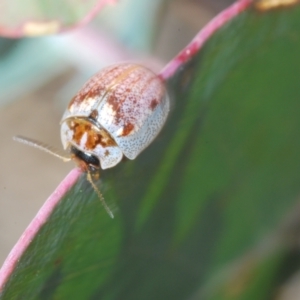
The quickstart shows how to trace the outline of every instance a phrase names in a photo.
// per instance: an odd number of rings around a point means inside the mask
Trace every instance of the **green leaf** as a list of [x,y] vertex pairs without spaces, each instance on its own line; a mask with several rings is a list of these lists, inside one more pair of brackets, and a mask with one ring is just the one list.
[[[281,229],[288,215],[297,206],[300,189],[300,100],[300,59],[300,6],[263,11],[250,7],[219,29],[189,61],[181,65],[167,83],[172,99],[172,108],[165,127],[152,145],[133,161],[124,161],[115,168],[102,172],[100,189],[109,205],[118,207],[113,220],[109,218],[84,175],[63,198],[20,259],[2,291],[1,299],[133,299],[268,299],[277,290],[285,263],[290,258],[294,243],[299,238],[296,223]],[[292,274],[293,268],[285,269],[285,279]]]

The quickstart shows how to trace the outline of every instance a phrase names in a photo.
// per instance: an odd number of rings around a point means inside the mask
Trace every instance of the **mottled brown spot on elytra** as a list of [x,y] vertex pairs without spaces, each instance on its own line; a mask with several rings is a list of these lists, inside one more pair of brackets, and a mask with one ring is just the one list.
[[107,149],[104,154],[106,156],[108,156],[110,153]]
[[136,76],[136,78],[131,80],[128,84],[127,84],[125,92],[122,94],[122,98],[119,94],[118,97],[115,95],[115,91],[120,87],[118,86],[123,85],[124,80],[128,79],[131,73],[132,73],[137,69],[141,67],[134,65],[120,73],[112,82],[107,88],[107,92],[108,98],[107,103],[111,106],[113,110],[116,114],[116,119],[118,122],[123,118],[123,114],[120,108],[127,97],[131,92],[135,84],[140,80],[140,76]]
[[156,99],[152,99],[150,105],[150,109],[153,110],[155,109],[158,104],[158,100]]
[[112,138],[107,131],[102,128],[98,128],[86,120],[82,119],[77,119],[70,122],[69,121],[70,127],[73,131],[73,139],[79,146],[80,144],[82,139],[85,134],[86,134],[86,139],[85,146],[87,150],[91,150],[95,149],[97,145],[101,145],[103,147],[115,146],[116,144],[114,140]]
[[93,110],[89,116],[89,118],[94,119],[92,120],[97,120],[99,113],[98,115],[98,110],[94,109],[96,110]]
[[130,134],[134,128],[134,125],[130,123],[127,123],[123,128],[122,136],[126,136]]
[[113,93],[111,93],[108,98],[107,102],[111,107],[113,111],[117,113],[119,111],[120,103],[121,105],[120,101],[120,98],[115,96],[115,94]]
[[101,90],[101,86],[100,86],[95,83],[94,84],[89,86],[89,89],[85,92],[81,91],[78,95],[80,101],[83,101],[88,98],[95,98],[100,95]]
[[70,102],[68,107],[70,111],[72,108],[72,106],[77,106],[79,105],[87,99],[89,99],[90,103],[92,98],[95,102],[102,93],[103,95],[103,90],[106,88],[104,87],[101,81],[101,76],[100,76],[96,74],[95,76],[90,79],[78,93],[74,96]]
[[[126,112],[124,112],[123,107],[124,102],[130,98],[131,103],[136,105],[138,99],[137,98],[141,95],[136,95],[132,92],[136,84],[139,84],[142,78],[142,74],[138,74],[131,80],[126,82],[126,90],[122,94],[118,93],[119,86],[117,85],[112,86],[111,90],[108,94],[107,102],[115,113],[115,120],[118,125],[121,121],[126,123],[128,115],[132,115],[134,106],[131,111],[128,106]],[[123,85],[123,81],[136,69],[139,67],[135,66],[125,71],[116,79],[115,83],[118,83],[119,85]]]
[[112,90],[126,79],[129,77],[131,73],[133,73],[136,69],[140,68],[140,66],[134,65],[132,66],[131,66],[127,69],[126,69],[117,76],[111,83],[107,88],[108,91]]

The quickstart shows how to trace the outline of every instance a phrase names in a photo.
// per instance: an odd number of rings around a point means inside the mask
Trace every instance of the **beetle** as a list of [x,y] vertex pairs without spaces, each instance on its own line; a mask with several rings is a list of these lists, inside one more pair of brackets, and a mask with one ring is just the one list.
[[75,160],[80,168],[87,173],[87,179],[97,193],[104,207],[112,218],[113,214],[95,184],[100,174],[100,168],[104,170],[115,166],[125,157],[132,160],[136,158],[156,137],[165,123],[170,109],[170,100],[162,79],[150,70],[140,65],[132,63],[120,63],[106,67],[92,77],[87,82],[71,100],[61,120],[61,139],[64,149],[69,152],[71,156],[65,157],[49,146],[31,139],[16,135],[13,140],[38,148],[66,161]]

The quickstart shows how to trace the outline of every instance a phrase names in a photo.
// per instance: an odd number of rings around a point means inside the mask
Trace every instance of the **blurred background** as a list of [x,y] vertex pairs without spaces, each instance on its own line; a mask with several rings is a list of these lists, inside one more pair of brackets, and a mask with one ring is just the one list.
[[114,5],[104,7],[87,26],[81,26],[62,34],[43,37],[16,39],[0,38],[0,125],[1,134],[0,179],[0,266],[15,243],[44,202],[62,180],[75,165],[71,163],[67,164],[45,153],[12,141],[12,136],[18,134],[24,135],[44,142],[59,149],[62,148],[60,138],[60,119],[68,102],[90,76],[106,65],[119,61],[130,60],[141,62],[157,72],[184,47],[209,20],[233,1],[225,0],[186,0],[168,1],[160,0],[152,1],[124,0]]

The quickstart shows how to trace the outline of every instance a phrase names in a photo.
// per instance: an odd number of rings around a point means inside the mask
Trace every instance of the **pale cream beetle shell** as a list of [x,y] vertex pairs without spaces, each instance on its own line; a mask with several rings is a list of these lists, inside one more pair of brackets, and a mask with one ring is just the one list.
[[123,63],[110,66],[103,69],[89,80],[71,101],[63,116],[61,123],[61,138],[64,148],[68,149],[72,146],[83,152],[98,157],[102,169],[112,168],[119,163],[124,155],[130,159],[135,159],[155,138],[163,126],[169,113],[169,98],[162,80],[150,70],[142,66],[130,63]]

